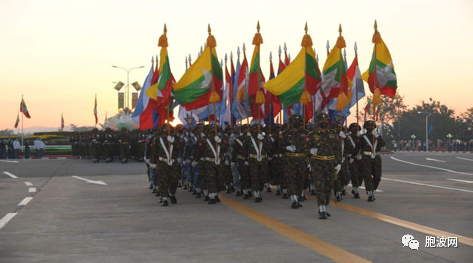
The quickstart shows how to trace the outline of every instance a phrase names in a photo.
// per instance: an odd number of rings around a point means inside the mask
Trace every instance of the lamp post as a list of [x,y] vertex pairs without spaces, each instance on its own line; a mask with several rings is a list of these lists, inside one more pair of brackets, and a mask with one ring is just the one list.
[[144,66],[136,67],[130,69],[126,69],[121,67],[118,67],[114,65],[112,65],[112,67],[125,70],[127,73],[127,86],[125,92],[125,108],[129,108],[129,75],[130,71],[132,71],[134,69],[144,68]]
[[432,114],[433,113],[425,112],[419,112],[421,111],[417,112],[420,114],[424,113],[425,114],[429,114],[426,117],[426,149],[427,153],[429,151],[428,138],[428,119]]
[[413,145],[412,146],[412,151],[414,151],[415,145],[416,144],[415,141],[416,136],[413,134],[412,136],[411,134],[412,142]]

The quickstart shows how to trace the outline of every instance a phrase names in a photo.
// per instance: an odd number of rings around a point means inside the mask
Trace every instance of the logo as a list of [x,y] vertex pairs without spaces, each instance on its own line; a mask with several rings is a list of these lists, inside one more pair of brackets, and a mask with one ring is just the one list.
[[407,234],[402,237],[402,241],[403,247],[408,247],[412,250],[418,250],[419,246],[419,242],[417,240],[416,241],[412,235]]

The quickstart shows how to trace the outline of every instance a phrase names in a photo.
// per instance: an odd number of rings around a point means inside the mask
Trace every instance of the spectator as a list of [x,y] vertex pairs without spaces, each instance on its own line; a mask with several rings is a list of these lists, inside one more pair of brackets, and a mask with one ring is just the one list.
[[14,159],[19,159],[20,151],[20,144],[18,138],[13,142],[14,155]]
[[29,159],[30,157],[31,152],[28,142],[28,140],[26,140],[24,145],[25,147],[25,159]]

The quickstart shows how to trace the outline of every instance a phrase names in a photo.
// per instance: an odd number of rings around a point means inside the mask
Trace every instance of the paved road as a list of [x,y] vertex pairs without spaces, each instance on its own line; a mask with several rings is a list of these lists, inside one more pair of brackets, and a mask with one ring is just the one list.
[[[157,197],[150,194],[143,164],[131,162],[125,165],[114,163],[93,164],[83,160],[21,160],[17,163],[0,162],[0,262],[236,262],[302,262],[306,261],[329,262],[337,261],[364,262],[470,262],[473,257],[473,154],[445,154],[399,153],[391,156],[383,156],[383,179],[375,202],[367,203],[364,192],[361,199],[354,199],[349,195],[340,203],[329,206],[332,217],[324,221],[318,220],[316,202],[312,200],[304,201],[302,209],[292,210],[288,201],[269,193],[263,193],[263,202],[258,204],[251,200],[244,200],[231,194],[221,194],[223,203],[211,206],[182,189],[178,189],[178,204],[167,207],[159,206]],[[426,236],[459,237],[458,248],[425,248]],[[420,244],[419,251],[402,246],[401,237],[407,234],[413,235]],[[18,205],[27,197],[34,197],[25,205]],[[71,176],[75,176],[103,184],[91,183]]]

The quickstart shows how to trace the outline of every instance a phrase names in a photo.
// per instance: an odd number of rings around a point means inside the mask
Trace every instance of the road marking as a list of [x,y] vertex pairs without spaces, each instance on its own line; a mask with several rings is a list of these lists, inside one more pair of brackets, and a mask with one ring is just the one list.
[[[385,192],[383,190],[377,189],[377,190],[374,191],[378,192]],[[364,189],[366,188],[362,186],[358,186],[360,187],[359,188]],[[347,184],[352,187],[353,187],[352,184]]]
[[313,236],[289,226],[273,218],[230,199],[222,196],[220,196],[221,202],[236,211],[248,217],[262,225],[294,241],[313,250],[318,253],[323,255],[337,262],[371,262],[367,260],[342,249],[321,240]]
[[330,201],[331,204],[335,206],[355,213],[373,218],[378,220],[396,225],[416,231],[424,233],[429,235],[443,237],[441,236],[448,237],[458,237],[458,242],[471,246],[473,246],[473,239],[455,234],[446,232],[407,221],[371,211],[356,207],[352,206],[339,202],[336,205],[334,201]]
[[31,193],[35,193],[36,192],[36,188],[29,188],[29,192]]
[[9,176],[14,179],[17,179],[18,177],[8,172],[4,171],[3,173]]
[[413,165],[424,167],[440,170],[449,172],[458,174],[467,175],[473,175],[473,174],[469,173],[459,172],[447,169],[436,167],[425,165],[414,163],[398,159],[394,157],[389,157],[392,159],[396,161],[407,163]]
[[33,198],[34,197],[27,197],[21,201],[18,205],[20,206],[24,206],[28,204]]
[[419,183],[418,182],[406,181],[401,180],[393,179],[382,177],[382,179],[390,181],[392,181],[409,184],[424,186],[449,190],[459,191],[464,192],[473,193],[473,191],[469,190],[453,188],[440,186],[427,184]]
[[102,185],[108,185],[102,181],[95,181],[84,178],[77,176],[72,176],[72,177],[77,179],[87,181],[85,182],[90,183]]
[[473,161],[473,159],[464,158],[460,157],[456,157],[456,158],[469,161]]
[[445,163],[446,161],[439,160],[430,158],[426,158],[426,160],[431,161],[440,162]]
[[17,213],[9,213],[1,219],[0,220],[0,229],[2,229],[13,217],[17,215]]
[[20,163],[17,161],[12,161],[4,160],[0,160],[1,162],[14,163]]
[[473,181],[469,181],[456,179],[447,178],[447,180],[457,181],[460,182],[469,183],[473,183]]
[[25,186],[33,186],[33,184],[29,182],[23,182],[27,185]]

